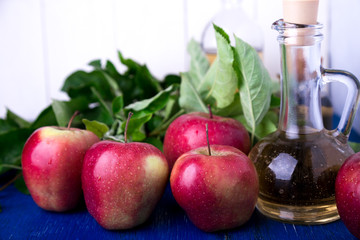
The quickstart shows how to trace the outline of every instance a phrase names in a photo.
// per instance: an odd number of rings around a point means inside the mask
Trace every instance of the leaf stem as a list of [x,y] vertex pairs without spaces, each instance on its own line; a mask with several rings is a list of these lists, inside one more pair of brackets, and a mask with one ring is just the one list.
[[129,112],[125,127],[124,138],[125,143],[127,143],[127,134],[128,126],[131,116],[132,118],[133,113],[131,112]]
[[80,112],[79,111],[75,111],[70,120],[67,126],[68,131],[69,130],[74,119],[77,115],[79,115]]
[[19,165],[7,164],[0,164],[0,167],[11,168],[11,169],[22,170],[22,167],[18,166]]
[[19,178],[22,174],[22,172],[21,172],[16,175],[16,176],[6,183],[1,187],[0,186],[0,191],[4,190],[5,189]]
[[207,140],[208,152],[209,156],[211,156],[211,150],[209,141],[209,137],[208,134],[209,136],[208,131],[208,124],[206,124],[206,136]]
[[159,127],[155,129],[151,132],[150,132],[148,136],[150,137],[152,136],[156,136],[163,132],[162,131],[166,130],[171,123],[178,117],[184,113],[186,112],[184,111],[186,110],[182,109],[180,110],[165,122]]

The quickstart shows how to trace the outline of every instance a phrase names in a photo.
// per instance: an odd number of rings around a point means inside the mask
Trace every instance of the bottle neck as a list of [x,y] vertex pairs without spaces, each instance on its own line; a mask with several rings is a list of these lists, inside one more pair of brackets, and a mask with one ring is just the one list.
[[321,64],[320,41],[311,40],[311,37],[307,36],[306,44],[297,44],[295,40],[302,41],[305,39],[292,39],[292,42],[280,41],[282,74],[281,83],[281,101],[279,125],[279,129],[289,134],[306,134],[318,132],[324,129],[323,124],[321,110],[320,92],[321,82]]

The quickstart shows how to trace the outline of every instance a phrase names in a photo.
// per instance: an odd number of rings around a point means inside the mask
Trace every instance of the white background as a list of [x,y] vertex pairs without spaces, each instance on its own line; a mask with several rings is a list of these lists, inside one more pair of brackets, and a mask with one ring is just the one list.
[[[122,71],[117,58],[117,50],[121,51],[126,58],[130,58],[147,65],[152,73],[160,79],[171,72],[177,74],[188,69],[189,58],[186,51],[186,45],[191,38],[200,41],[203,30],[212,17],[221,9],[223,0],[102,0],[0,0],[0,117],[5,117],[6,107],[28,120],[34,119],[53,99],[66,99],[66,95],[59,90],[68,75],[78,69],[88,69],[86,64],[95,59],[112,60]],[[325,67],[345,69],[350,71],[360,78],[360,16],[360,0],[321,0],[319,21],[325,25],[323,47],[323,55],[325,59]],[[279,73],[280,59],[276,32],[270,28],[273,22],[282,17],[281,0],[243,0],[243,5],[248,14],[255,19],[263,31],[264,41],[264,64],[274,78]],[[340,113],[342,106],[341,100],[346,96],[346,90],[337,88],[333,95],[335,110]],[[360,128],[357,122],[355,128]]]

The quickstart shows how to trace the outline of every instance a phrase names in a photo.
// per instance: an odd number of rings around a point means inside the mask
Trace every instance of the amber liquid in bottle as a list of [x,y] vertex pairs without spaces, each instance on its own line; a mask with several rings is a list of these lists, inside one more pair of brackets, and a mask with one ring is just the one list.
[[[300,25],[285,23],[280,20],[272,24],[274,28],[280,32],[279,38],[281,53],[281,103],[278,130],[261,140],[254,146],[249,155],[250,159],[254,162],[259,178],[260,189],[257,207],[260,212],[269,217],[278,220],[298,224],[320,224],[330,222],[339,218],[335,201],[335,182],[337,173],[344,160],[354,152],[346,143],[353,119],[354,112],[357,107],[359,83],[356,78],[352,78],[349,74],[333,70],[326,70],[321,67],[320,43],[322,39],[321,25]],[[348,100],[344,112],[337,129],[331,131],[324,129],[321,110],[321,87],[332,80],[344,83],[348,88]]]
[[265,210],[268,216],[284,221],[288,221],[292,223],[304,223],[319,224],[329,222],[338,219],[338,215],[335,202],[335,181],[337,173],[343,161],[352,153],[352,149],[346,144],[340,144],[330,135],[324,130],[320,132],[309,134],[301,134],[290,136],[286,136],[286,132],[278,131],[262,140],[251,152],[250,157],[252,159],[257,158],[254,162],[257,170],[260,182],[260,192],[258,202],[258,207],[260,211]]

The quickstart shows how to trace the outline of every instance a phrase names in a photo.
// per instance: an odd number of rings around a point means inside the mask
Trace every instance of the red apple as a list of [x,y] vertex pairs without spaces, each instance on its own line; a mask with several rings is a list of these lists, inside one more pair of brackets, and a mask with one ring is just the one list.
[[221,145],[211,145],[211,157],[208,153],[208,147],[201,147],[190,151],[184,154],[176,161],[171,173],[170,180],[171,189],[175,199],[179,205],[183,208],[194,225],[200,229],[209,232],[234,228],[244,224],[251,216],[254,210],[257,199],[259,188],[258,177],[254,166],[250,159],[242,152],[234,147]]
[[351,233],[355,236],[360,239],[360,152],[359,152],[347,158],[341,167],[337,175],[335,186],[336,202],[339,214],[341,218],[345,225]]
[[90,131],[74,128],[52,127],[43,127],[36,130],[29,138],[25,144],[22,154],[22,166],[24,179],[27,187],[33,199],[38,206],[46,210],[62,212],[75,208],[78,204],[82,197],[81,180],[81,172],[83,160],[87,149],[100,139]]
[[204,126],[208,123],[209,133],[209,138],[210,144],[227,145],[232,146],[242,151],[246,154],[248,154],[251,146],[249,134],[243,125],[234,119],[222,117],[202,112],[192,112],[194,113],[185,114],[174,120],[167,129],[164,140],[164,153],[171,169],[177,159],[184,153],[202,146],[206,146],[206,134]]
[[167,162],[163,153],[151,144],[135,142],[127,143],[125,134],[125,143],[110,141],[102,141],[92,146],[86,153],[83,166],[82,179],[82,184],[86,205],[89,212],[102,227],[111,230],[129,229],[143,223],[148,219],[164,192],[169,174],[169,170]]

